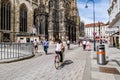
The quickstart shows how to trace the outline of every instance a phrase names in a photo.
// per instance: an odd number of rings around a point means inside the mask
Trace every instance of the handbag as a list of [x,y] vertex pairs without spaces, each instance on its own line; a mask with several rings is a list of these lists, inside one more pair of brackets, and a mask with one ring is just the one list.
[[62,43],[62,52],[64,52],[65,51],[65,47]]

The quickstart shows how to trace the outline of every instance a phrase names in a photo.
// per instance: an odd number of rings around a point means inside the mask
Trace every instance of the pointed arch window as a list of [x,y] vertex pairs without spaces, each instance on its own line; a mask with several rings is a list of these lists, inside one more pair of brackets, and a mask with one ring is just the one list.
[[25,5],[23,3],[20,7],[20,32],[27,32],[27,9]]
[[10,30],[11,28],[11,5],[9,1],[10,0],[2,0],[1,3],[1,25],[0,29],[3,30]]
[[53,0],[50,0],[49,3],[49,7],[53,7]]
[[49,3],[49,13],[51,9],[52,8],[54,3],[53,4],[53,0],[50,0]]

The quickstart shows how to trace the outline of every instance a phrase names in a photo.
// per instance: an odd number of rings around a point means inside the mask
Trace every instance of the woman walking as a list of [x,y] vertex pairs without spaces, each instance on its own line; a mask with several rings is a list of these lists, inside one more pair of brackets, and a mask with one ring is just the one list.
[[88,40],[86,43],[86,50],[89,50],[87,51],[91,50],[90,47],[90,42]]

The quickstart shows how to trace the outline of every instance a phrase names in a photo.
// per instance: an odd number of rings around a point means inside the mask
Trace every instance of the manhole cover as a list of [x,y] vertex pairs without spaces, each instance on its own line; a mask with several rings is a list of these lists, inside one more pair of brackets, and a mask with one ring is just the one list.
[[100,72],[108,73],[112,74],[116,74],[120,75],[120,72],[115,68],[103,67],[99,67]]

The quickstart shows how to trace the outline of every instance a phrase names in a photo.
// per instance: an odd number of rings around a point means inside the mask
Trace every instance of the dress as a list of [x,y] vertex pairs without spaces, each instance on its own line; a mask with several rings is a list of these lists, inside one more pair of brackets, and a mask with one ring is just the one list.
[[90,42],[87,42],[86,45],[86,50],[91,50],[90,46]]

